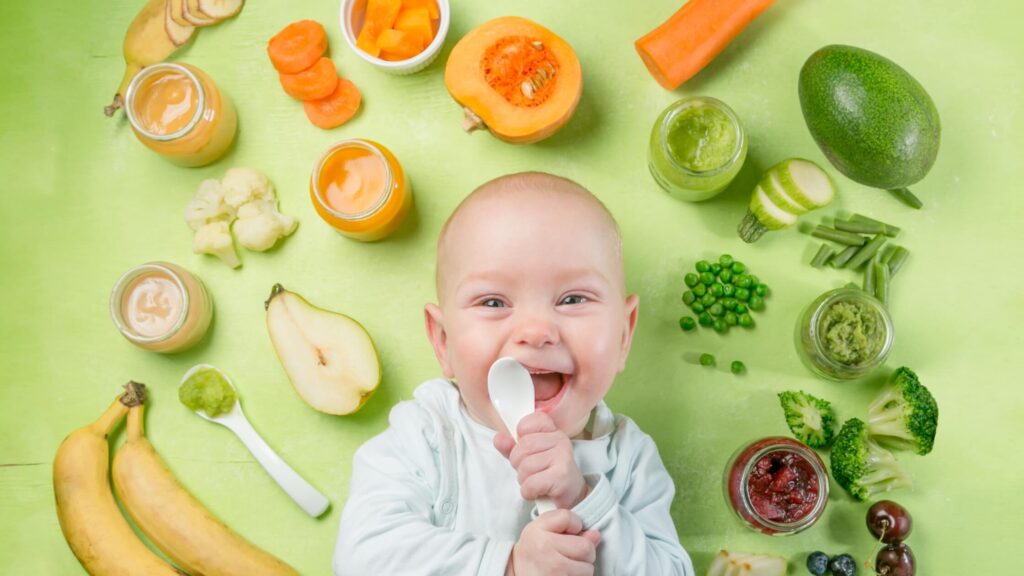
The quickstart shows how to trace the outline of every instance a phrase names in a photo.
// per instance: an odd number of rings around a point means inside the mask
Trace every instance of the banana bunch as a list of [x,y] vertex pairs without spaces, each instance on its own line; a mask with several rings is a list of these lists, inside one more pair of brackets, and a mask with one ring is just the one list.
[[[88,573],[95,576],[182,576],[190,573],[207,576],[297,576],[297,572],[279,559],[256,547],[226,526],[181,486],[144,435],[143,422],[144,385],[129,381],[124,392],[98,420],[71,433],[59,447],[54,460],[54,485],[58,517],[64,535],[74,553]],[[148,538],[182,569],[172,566],[151,551],[136,535],[119,510],[108,482],[109,452],[107,437],[126,415],[128,420],[126,442],[115,455],[112,473],[114,488],[129,515]]]
[[104,112],[109,117],[124,105],[124,93],[132,78],[144,67],[163,61],[191,39],[198,27],[212,26],[239,13],[245,0],[148,0],[128,27],[123,44],[123,55],[126,65],[125,71],[120,85],[111,104],[105,107]]

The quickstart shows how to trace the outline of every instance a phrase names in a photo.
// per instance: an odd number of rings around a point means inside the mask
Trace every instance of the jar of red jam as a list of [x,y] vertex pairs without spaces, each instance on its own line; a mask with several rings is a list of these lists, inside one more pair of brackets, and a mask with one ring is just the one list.
[[783,535],[796,533],[813,525],[822,515],[828,499],[828,479],[825,466],[818,455],[810,448],[795,440],[784,437],[770,437],[755,441],[740,448],[732,457],[726,467],[724,482],[726,501],[741,520],[752,529],[771,535]]

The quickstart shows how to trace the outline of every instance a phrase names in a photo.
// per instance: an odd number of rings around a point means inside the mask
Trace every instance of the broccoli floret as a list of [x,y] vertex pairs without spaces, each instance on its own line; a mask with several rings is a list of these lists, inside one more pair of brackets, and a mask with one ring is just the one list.
[[854,418],[845,422],[837,436],[831,450],[830,461],[833,478],[857,499],[863,501],[879,493],[911,486],[911,480],[903,467],[889,451],[882,447],[868,435],[866,424],[861,419]]
[[887,384],[870,405],[867,424],[869,434],[875,437],[881,442],[895,449],[909,449],[923,456],[932,450],[937,427],[938,413],[937,403],[927,388],[920,383],[915,373],[907,367],[901,367],[895,371]]
[[803,391],[785,391],[778,395],[788,426],[796,438],[812,448],[823,448],[828,446],[832,441],[834,433],[834,413],[829,402],[817,398]]

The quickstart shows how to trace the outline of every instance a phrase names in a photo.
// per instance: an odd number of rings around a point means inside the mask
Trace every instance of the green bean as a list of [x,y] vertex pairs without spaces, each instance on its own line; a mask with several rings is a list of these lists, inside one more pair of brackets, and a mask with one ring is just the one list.
[[889,192],[893,194],[896,198],[908,206],[915,209],[919,209],[923,207],[923,202],[907,188],[890,189]]
[[874,264],[881,261],[881,254],[876,253],[874,257],[870,260],[865,268],[863,284],[863,290],[869,294],[874,294],[875,280],[875,268]]
[[886,232],[886,228],[885,224],[878,222],[845,221],[837,219],[833,225],[837,230],[860,234],[868,234],[872,235]]
[[862,247],[857,252],[847,263],[847,267],[853,269],[857,269],[869,261],[876,254],[883,244],[887,241],[887,237],[883,234],[878,234]]
[[846,232],[827,227],[819,224],[814,229],[811,234],[812,236],[832,241],[838,243],[853,246],[863,246],[867,241],[865,237],[850,232]]
[[896,246],[888,263],[889,273],[890,277],[894,276],[903,266],[909,256],[909,251],[901,246]]
[[822,268],[832,258],[835,253],[834,249],[828,244],[822,243],[816,254],[812,260],[811,265],[816,268]]
[[880,259],[881,262],[887,264],[889,263],[896,250],[897,246],[891,244],[888,248],[883,250]]
[[[860,248],[856,246],[850,246],[831,258],[829,262],[833,268],[843,268],[858,250]],[[693,291],[697,292],[696,287]]]
[[873,265],[875,269],[874,280],[874,295],[883,305],[888,306],[889,294],[889,270],[888,266],[876,261]]
[[876,220],[860,214],[854,214],[851,219],[851,221],[866,222],[866,223],[881,224],[885,227],[885,234],[890,237],[897,237],[901,231],[899,227],[883,222]]
[[710,354],[706,353],[702,353],[699,358],[699,361],[702,366],[714,366],[716,362],[714,356]]

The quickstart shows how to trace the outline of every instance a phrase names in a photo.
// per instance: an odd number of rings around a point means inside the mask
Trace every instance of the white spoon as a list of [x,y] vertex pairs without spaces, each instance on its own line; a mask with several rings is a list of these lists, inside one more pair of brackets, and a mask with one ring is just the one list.
[[[518,361],[511,357],[502,357],[493,363],[488,372],[488,392],[492,403],[502,420],[516,442],[518,442],[517,426],[520,420],[535,411],[535,393],[532,379],[528,371]],[[541,498],[535,501],[540,514],[557,508],[550,498]]]
[[206,420],[220,424],[233,431],[267,472],[288,495],[308,514],[313,517],[318,517],[325,512],[329,505],[329,500],[291,468],[263,439],[252,426],[242,411],[237,390],[228,376],[211,365],[201,364],[191,368],[182,378],[182,385],[192,374],[201,369],[212,369],[220,373],[236,392],[236,399],[231,411],[212,418],[201,409],[194,412]]

